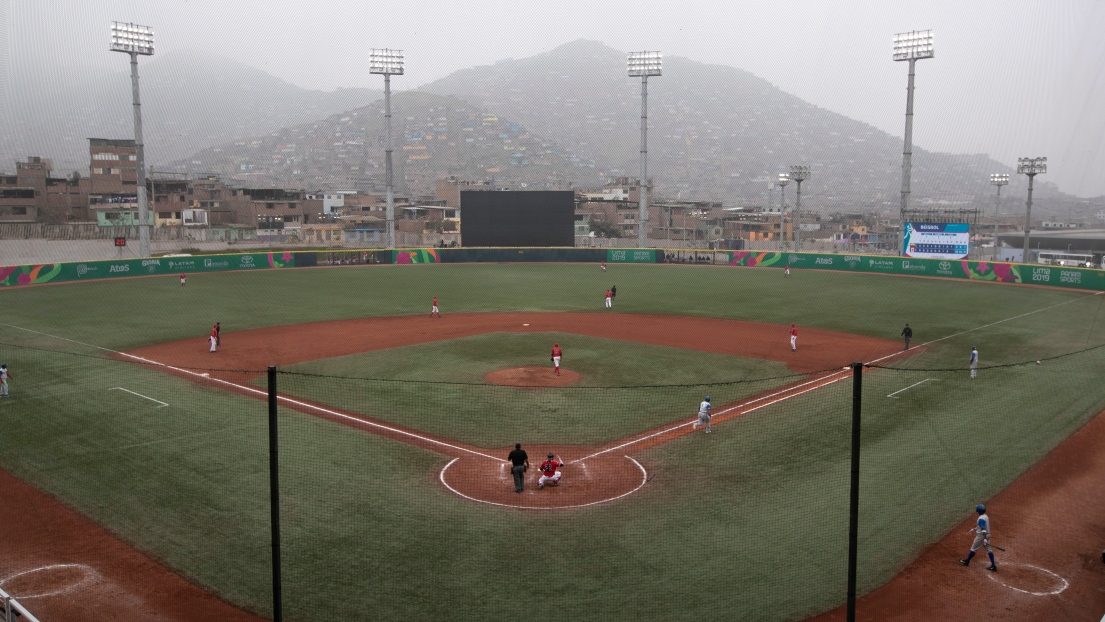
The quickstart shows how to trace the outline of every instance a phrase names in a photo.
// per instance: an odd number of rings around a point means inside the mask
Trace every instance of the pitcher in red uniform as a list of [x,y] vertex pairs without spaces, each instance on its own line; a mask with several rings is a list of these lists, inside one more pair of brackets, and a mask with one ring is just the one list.
[[560,363],[562,355],[562,351],[558,343],[554,343],[554,345],[551,351],[551,360],[554,365],[554,370],[556,375],[560,375]]

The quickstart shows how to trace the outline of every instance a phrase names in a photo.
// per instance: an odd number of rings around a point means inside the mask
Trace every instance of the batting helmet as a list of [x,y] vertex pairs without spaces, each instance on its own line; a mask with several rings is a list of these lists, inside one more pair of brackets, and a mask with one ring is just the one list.
[[977,513],[982,514],[986,512],[986,508],[985,505],[981,504],[976,505],[976,509],[975,507]]
[[546,456],[550,459],[554,458],[554,454],[552,453],[550,453]]
[[704,399],[706,402],[710,402],[711,399],[710,396],[706,395]]

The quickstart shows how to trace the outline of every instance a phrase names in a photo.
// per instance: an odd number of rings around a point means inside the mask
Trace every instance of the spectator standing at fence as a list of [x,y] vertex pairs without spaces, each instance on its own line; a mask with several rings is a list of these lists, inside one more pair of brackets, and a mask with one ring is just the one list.
[[969,363],[970,371],[970,378],[977,378],[978,362],[978,352],[976,347],[972,346]]
[[904,350],[908,350],[910,342],[913,332],[908,323],[906,323],[904,328],[901,334],[904,338]]
[[511,463],[511,470],[513,477],[516,493],[521,493],[524,489],[524,485],[525,473],[528,468],[528,455],[521,447],[520,443],[516,443],[514,450],[509,453],[507,461]]
[[4,364],[0,364],[0,396],[5,398],[10,397],[9,390],[9,379],[12,377],[5,362]]
[[218,341],[218,330],[217,326],[213,326],[210,333],[209,337],[210,347],[210,352],[216,352],[216,348]]
[[182,272],[180,275],[180,284],[182,287],[186,285],[186,274]]

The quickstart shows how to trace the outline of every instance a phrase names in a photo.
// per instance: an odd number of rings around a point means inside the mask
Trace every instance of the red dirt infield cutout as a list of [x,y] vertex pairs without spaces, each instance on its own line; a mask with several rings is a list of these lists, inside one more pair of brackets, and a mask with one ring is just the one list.
[[[886,585],[860,600],[860,620],[1097,620],[1105,610],[1105,569],[1100,558],[1105,532],[1095,520],[1105,514],[1105,497],[1098,488],[1105,474],[1105,418],[1099,415],[988,504],[999,543],[1009,550],[998,554],[999,574],[985,572],[982,558],[965,569],[955,562],[969,547],[969,518]],[[213,372],[214,377],[240,383],[259,376],[266,367],[497,331],[564,333],[558,338],[570,357],[572,333],[788,362],[790,369],[804,374],[842,367],[855,360],[871,361],[901,348],[893,341],[800,328],[798,351],[791,354],[786,326],[705,318],[594,314],[505,313],[449,316],[431,324],[423,317],[361,319],[223,333],[223,348],[208,354],[204,322],[193,340],[139,349],[132,354],[179,367],[250,370],[254,373]],[[55,596],[34,598],[24,603],[43,619],[257,620],[195,588],[48,496],[0,471],[0,579],[0,583],[28,571],[68,563],[92,567],[96,578]],[[303,402],[291,407],[455,457],[440,473],[442,484],[484,502],[536,509],[582,505],[588,499],[612,498],[641,484],[643,472],[626,454],[689,432],[690,418],[598,448],[562,447],[521,441],[532,459],[524,494],[515,493],[505,458],[510,448],[481,449]],[[777,400],[848,376],[838,370],[785,388],[773,396],[762,396],[718,409],[714,424]],[[536,490],[537,464],[552,450],[567,461],[561,486]],[[842,607],[814,619],[820,622],[845,619]],[[1064,579],[1070,586],[1055,595],[1041,596],[1028,593],[1055,590]],[[543,352],[534,354],[534,365],[549,371]],[[1041,515],[1049,516],[1046,528],[1033,522]],[[58,575],[47,573],[49,586],[58,584]],[[25,589],[26,574],[11,583]],[[214,381],[175,371],[204,383]]]
[[511,386],[539,388],[567,386],[579,381],[580,375],[576,372],[561,367],[560,374],[556,374],[550,365],[549,367],[524,367],[496,370],[485,375],[483,379],[492,384]]

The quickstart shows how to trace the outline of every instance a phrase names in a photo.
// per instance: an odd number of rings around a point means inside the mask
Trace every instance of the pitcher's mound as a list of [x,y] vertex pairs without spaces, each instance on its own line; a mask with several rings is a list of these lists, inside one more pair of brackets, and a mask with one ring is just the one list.
[[553,368],[549,367],[525,367],[496,370],[485,375],[484,379],[491,383],[501,385],[538,388],[547,387],[557,387],[570,385],[579,381],[580,375],[575,372],[561,368],[560,375],[556,375]]

